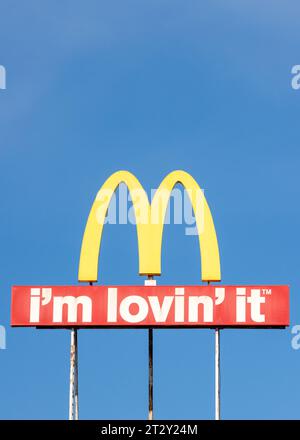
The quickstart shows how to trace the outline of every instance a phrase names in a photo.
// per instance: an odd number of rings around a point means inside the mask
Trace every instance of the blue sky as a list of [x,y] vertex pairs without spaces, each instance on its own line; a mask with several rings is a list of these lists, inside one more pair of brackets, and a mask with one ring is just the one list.
[[[222,391],[222,418],[300,418],[300,352],[291,348],[291,328],[300,322],[299,277],[299,216],[300,164],[299,131],[300,90],[291,89],[291,67],[300,63],[299,44],[299,1],[220,1],[135,0],[109,1],[29,1],[2,0],[0,19],[0,62],[7,70],[7,90],[0,90],[1,275],[0,280],[0,323],[7,328],[7,350],[0,350],[0,418],[63,419],[68,417],[69,352],[70,332],[61,330],[13,329],[9,327],[10,289],[13,284],[76,284],[80,245],[87,216],[96,192],[111,173],[119,169],[131,170],[148,190],[155,188],[168,171],[180,168],[190,172],[204,189],[213,214],[221,252],[222,282],[228,284],[287,284],[291,285],[291,327],[284,330],[224,330],[221,335]],[[145,419],[147,414],[147,332],[143,330],[81,330],[79,336],[80,418]],[[214,418],[214,335],[212,330],[155,330],[155,380],[154,413],[158,419]],[[132,225],[109,225],[104,232],[99,279],[102,284],[139,284],[136,233]],[[196,284],[200,282],[200,260],[196,237],[184,236],[184,225],[166,225],[163,246],[163,273],[159,284]]]

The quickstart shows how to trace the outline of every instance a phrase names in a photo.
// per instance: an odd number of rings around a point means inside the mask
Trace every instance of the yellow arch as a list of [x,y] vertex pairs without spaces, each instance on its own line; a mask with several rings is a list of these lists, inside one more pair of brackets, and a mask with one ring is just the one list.
[[110,176],[99,191],[93,204],[87,222],[82,243],[79,266],[79,281],[97,281],[98,273],[98,263],[104,222],[111,198],[121,182],[127,185],[133,204],[136,220],[139,257],[139,275],[161,275],[161,249],[165,215],[172,190],[177,183],[181,183],[188,192],[195,217],[198,231],[203,281],[220,281],[221,277],[220,270],[220,262],[217,238],[210,210],[203,193],[195,180],[187,173],[183,171],[173,171],[164,178],[154,196],[151,207],[146,193],[140,183],[133,174],[126,171],[118,171]]

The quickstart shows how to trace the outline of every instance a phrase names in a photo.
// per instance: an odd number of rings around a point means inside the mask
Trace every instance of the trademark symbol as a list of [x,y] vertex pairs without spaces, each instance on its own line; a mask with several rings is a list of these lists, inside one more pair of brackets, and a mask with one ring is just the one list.
[[262,288],[261,291],[263,295],[271,295],[272,293],[272,289]]

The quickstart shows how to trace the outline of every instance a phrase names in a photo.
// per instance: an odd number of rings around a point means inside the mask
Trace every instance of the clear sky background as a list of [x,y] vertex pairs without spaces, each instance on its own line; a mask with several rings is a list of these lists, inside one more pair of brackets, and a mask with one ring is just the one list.
[[[299,216],[300,166],[299,134],[300,92],[291,88],[291,67],[300,63],[299,1],[270,0],[193,0],[29,1],[2,0],[0,10],[0,63],[7,69],[7,90],[0,90],[0,155],[1,221],[0,323],[7,328],[7,350],[0,350],[0,418],[26,418],[66,419],[68,415],[69,359],[70,332],[65,330],[13,329],[9,327],[11,285],[16,284],[76,284],[81,239],[90,207],[97,191],[111,173],[120,169],[130,170],[139,178],[146,189],[155,188],[167,172],[180,168],[190,172],[203,188],[212,211],[219,239],[223,284],[291,284],[291,325],[300,324]],[[224,330],[221,335],[222,418],[300,418],[300,352],[291,348],[291,327],[285,330]],[[80,418],[146,419],[147,414],[147,330],[81,330],[79,336]],[[157,419],[214,418],[214,334],[212,330],[157,330],[154,335],[155,375],[154,412]],[[102,284],[142,284],[144,280],[137,275],[138,264],[135,228],[131,225],[109,225],[104,231],[99,278]],[[184,225],[166,225],[163,243],[163,276],[157,281],[161,284],[196,284],[200,282],[200,260],[197,237],[184,236]]]

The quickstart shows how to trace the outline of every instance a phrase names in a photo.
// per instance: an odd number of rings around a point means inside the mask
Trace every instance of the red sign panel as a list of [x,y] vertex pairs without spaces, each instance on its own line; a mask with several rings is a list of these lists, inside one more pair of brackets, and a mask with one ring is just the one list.
[[289,286],[224,286],[203,285],[199,286],[16,286],[12,288],[11,326],[56,327],[210,327],[284,327],[289,325]]

